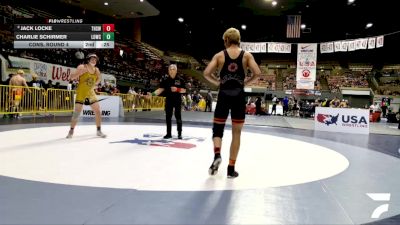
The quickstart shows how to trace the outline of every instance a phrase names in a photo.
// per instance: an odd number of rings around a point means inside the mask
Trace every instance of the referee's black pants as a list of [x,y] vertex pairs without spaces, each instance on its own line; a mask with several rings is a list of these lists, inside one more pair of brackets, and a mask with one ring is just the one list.
[[168,135],[172,136],[171,129],[172,131],[172,116],[174,110],[175,112],[175,118],[177,123],[177,127],[178,135],[180,136],[182,132],[182,127],[181,108],[181,101],[176,100],[172,99],[166,99],[166,103],[165,108],[166,114],[167,134]]

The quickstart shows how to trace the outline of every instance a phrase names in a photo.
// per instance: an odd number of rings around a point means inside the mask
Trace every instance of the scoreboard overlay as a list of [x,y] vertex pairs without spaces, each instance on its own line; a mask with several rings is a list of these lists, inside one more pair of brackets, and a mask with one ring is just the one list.
[[114,24],[84,24],[82,20],[74,20],[79,22],[78,23],[72,24],[67,22],[72,20],[47,19],[42,23],[20,23],[14,25],[14,49],[44,49],[55,48],[78,49],[114,49],[114,31],[115,29]]

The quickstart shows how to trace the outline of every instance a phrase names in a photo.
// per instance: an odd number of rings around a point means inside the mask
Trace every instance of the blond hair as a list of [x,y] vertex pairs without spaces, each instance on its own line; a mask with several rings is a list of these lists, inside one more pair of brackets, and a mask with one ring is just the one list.
[[225,41],[227,45],[235,44],[239,45],[240,43],[240,33],[238,29],[234,28],[229,28],[224,32],[223,37],[224,43]]
[[17,71],[17,74],[24,75],[24,71],[20,69]]

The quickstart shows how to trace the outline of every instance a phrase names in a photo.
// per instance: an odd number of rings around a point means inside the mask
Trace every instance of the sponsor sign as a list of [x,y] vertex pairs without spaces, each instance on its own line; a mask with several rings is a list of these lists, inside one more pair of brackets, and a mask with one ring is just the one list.
[[[99,100],[100,108],[101,112],[100,112],[102,117],[119,117],[120,115],[120,97],[118,96],[108,96],[98,95],[97,98]],[[84,105],[81,114],[82,117],[95,117],[95,114],[91,108],[90,105]]]
[[336,108],[316,107],[314,122],[315,120],[315,130],[323,131],[338,132],[348,133],[369,134],[369,128],[370,124],[369,119],[369,110],[365,109]]
[[[10,56],[8,58],[10,59],[11,65],[7,65],[5,62],[1,64],[4,67],[2,72],[3,78],[1,79],[6,80],[9,73],[16,72],[12,69],[18,68],[16,69],[23,68],[26,74],[25,77],[28,82],[32,80],[32,74],[34,73],[38,75],[38,79],[47,82],[48,80],[52,80],[53,84],[59,82],[61,86],[67,86],[70,80],[71,75],[75,72],[76,68],[68,67],[60,65],[42,62],[40,61],[22,58]],[[102,73],[102,84],[106,81],[112,84],[116,84],[116,78],[112,75]],[[3,62],[6,59],[1,58]]]
[[[317,53],[317,44],[298,44],[297,66],[296,76],[296,80],[299,81],[315,81],[316,79],[316,75]],[[314,87],[310,88],[313,89]]]

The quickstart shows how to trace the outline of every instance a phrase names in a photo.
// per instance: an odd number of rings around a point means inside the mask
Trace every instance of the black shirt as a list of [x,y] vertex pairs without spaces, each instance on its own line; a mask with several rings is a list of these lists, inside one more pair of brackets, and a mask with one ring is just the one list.
[[169,76],[162,81],[160,85],[160,87],[164,89],[163,94],[167,99],[172,100],[176,100],[181,101],[181,93],[177,92],[171,92],[171,87],[184,88],[185,88],[184,80],[177,75],[176,75],[174,79],[173,79]]
[[243,60],[244,51],[242,50],[239,56],[235,59],[231,59],[227,51],[228,50],[224,50],[225,61],[220,73],[220,90],[222,91],[226,90],[239,91],[239,92],[243,90],[244,86],[245,72],[243,66],[242,60]]

